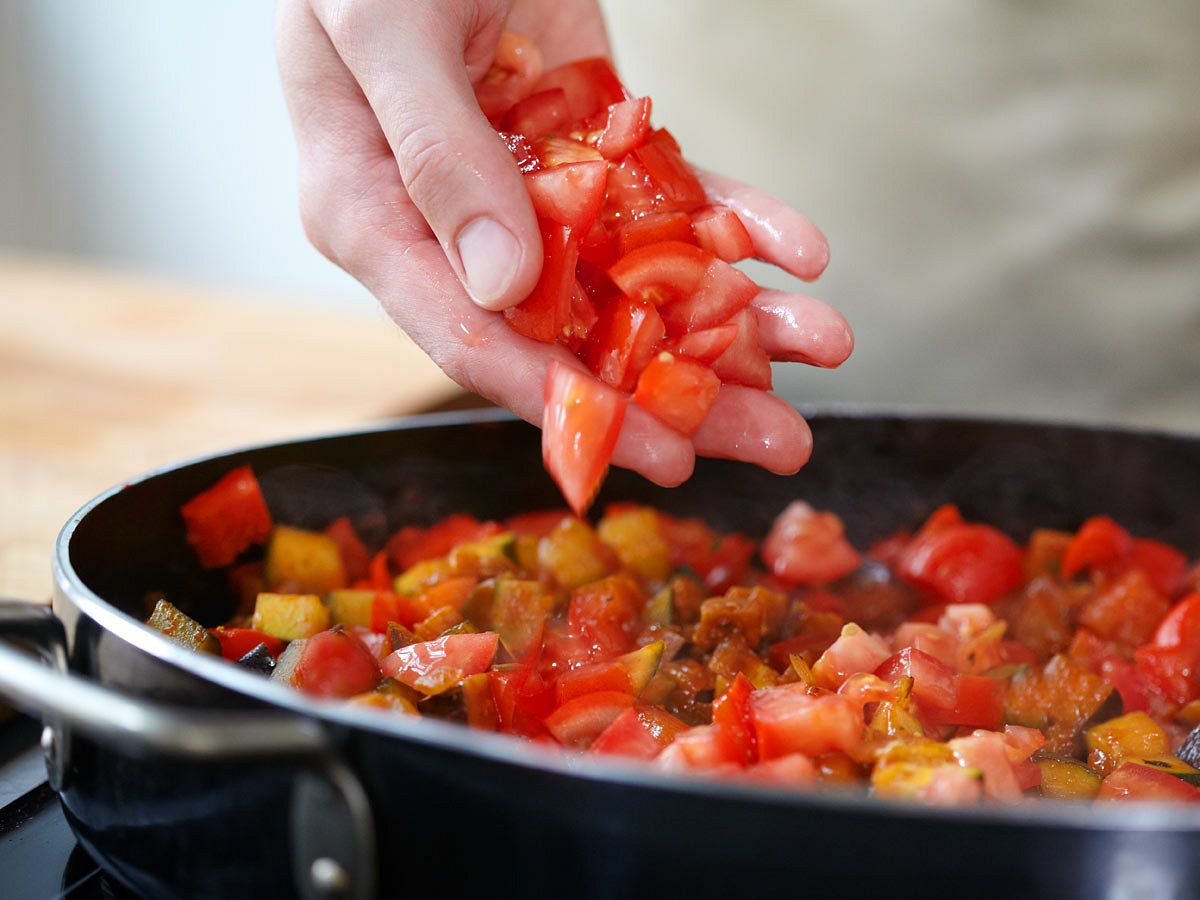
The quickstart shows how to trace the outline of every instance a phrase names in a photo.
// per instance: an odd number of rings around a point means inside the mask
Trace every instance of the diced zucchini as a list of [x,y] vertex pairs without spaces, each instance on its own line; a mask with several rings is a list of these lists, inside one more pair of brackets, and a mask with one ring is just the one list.
[[618,661],[624,668],[635,696],[641,693],[656,673],[660,665],[664,650],[664,642],[659,640],[639,648],[620,657]]
[[195,651],[220,655],[221,649],[219,641],[198,622],[185,614],[165,599],[159,599],[156,604],[152,613],[146,624],[159,631],[172,640]]
[[263,592],[257,596],[251,627],[271,636],[290,641],[310,637],[331,627],[331,617],[329,609],[321,602],[321,598],[314,594],[282,594]]
[[289,686],[294,686],[296,670],[302,657],[307,641],[306,639],[298,639],[289,643],[280,656],[270,676],[271,680],[281,682]]
[[647,604],[644,611],[645,624],[665,626],[672,624],[672,620],[674,608],[674,591],[669,585],[656,593]]
[[541,634],[543,625],[554,609],[555,597],[538,582],[499,577],[495,582],[494,597],[490,612],[490,627],[497,632],[505,648],[514,659],[521,659],[531,650]]
[[407,596],[417,596],[421,594],[429,587],[456,575],[453,567],[446,558],[418,562],[396,578],[394,582],[394,589],[396,593]]
[[1124,758],[1123,762],[1135,763],[1164,772],[1193,785],[1200,786],[1200,771],[1178,757],[1170,754],[1144,757],[1130,756]]
[[1125,760],[1132,757],[1159,757],[1170,753],[1169,739],[1164,730],[1145,712],[1138,711],[1104,721],[1087,729],[1084,734],[1088,752],[1088,762],[1102,775],[1107,775]]
[[661,533],[657,512],[648,507],[639,507],[604,516],[597,525],[597,533],[600,539],[615,551],[622,564],[644,578],[662,581],[671,573],[670,550]]
[[538,555],[539,564],[551,573],[559,585],[570,590],[604,577],[608,572],[607,550],[588,524],[577,519],[564,519],[550,534],[542,538],[539,544]]
[[265,569],[266,584],[272,591],[302,594],[325,594],[345,584],[346,579],[339,548],[336,542],[325,534],[284,526],[277,526],[272,533],[266,556]]
[[1094,770],[1082,762],[1071,758],[1045,757],[1035,761],[1041,771],[1041,790],[1043,796],[1061,800],[1083,801],[1092,799],[1099,790],[1102,780],[1101,776]]
[[328,602],[333,624],[339,624],[349,627],[371,627],[373,609],[376,596],[376,591],[341,588],[329,593]]

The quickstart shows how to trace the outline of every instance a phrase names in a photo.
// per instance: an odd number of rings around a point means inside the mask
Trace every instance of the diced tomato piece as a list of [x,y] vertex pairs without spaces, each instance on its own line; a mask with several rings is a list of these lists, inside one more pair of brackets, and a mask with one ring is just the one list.
[[623,422],[627,401],[626,397],[589,375],[552,360],[547,371],[542,443],[544,464],[562,491],[572,509],[581,516],[597,492],[605,474]]
[[182,506],[180,511],[186,526],[188,540],[195,550],[203,567],[216,568],[231,564],[240,554],[253,545],[263,543],[271,536],[272,520],[257,480],[249,466],[242,466],[231,471],[210,488],[197,495]]
[[669,333],[673,336],[718,325],[729,320],[746,307],[759,291],[758,286],[741,271],[718,259],[712,259],[698,287],[692,295],[676,300],[668,299],[662,310],[663,319]]
[[710,264],[714,259],[710,254],[693,245],[679,241],[664,241],[636,249],[619,259],[608,271],[609,277],[626,295],[659,305],[691,297],[701,287]]
[[523,173],[534,172],[541,168],[541,164],[531,142],[524,134],[515,133],[498,132],[498,136],[505,145],[516,161],[519,170]]
[[1136,664],[1146,683],[1158,693],[1172,702],[1183,704],[1196,697],[1200,680],[1200,592],[1185,597],[1173,606],[1159,625],[1150,643],[1138,648],[1135,654]]
[[742,580],[757,548],[756,542],[746,536],[738,534],[727,534],[719,537],[712,543],[703,559],[697,561],[699,566],[693,566],[694,570],[703,577],[706,587],[713,592],[724,592]]
[[675,241],[691,244],[695,243],[691,222],[686,213],[675,211],[671,212],[652,213],[622,224],[617,233],[617,243],[618,253],[622,257],[639,248],[667,241]]
[[757,760],[757,739],[750,707],[750,698],[754,688],[746,675],[740,672],[726,691],[713,702],[713,724],[717,726],[720,739],[727,747],[726,755],[743,765],[750,765]]
[[981,524],[949,523],[932,528],[924,527],[904,550],[897,562],[897,574],[905,580],[941,600],[951,603],[992,603],[1019,586],[1022,580],[1022,553],[1013,541],[997,529]]
[[856,749],[865,728],[861,711],[851,699],[837,695],[812,696],[804,684],[796,683],[756,691],[751,695],[750,702],[760,760],[768,760],[798,752],[812,758],[834,750],[851,751]]
[[536,738],[547,733],[543,722],[553,709],[554,694],[550,686],[532,667],[522,665],[515,668],[501,671],[493,670],[488,673],[500,731]]
[[639,706],[626,710],[594,740],[589,752],[613,754],[643,759],[652,759],[674,740],[676,736],[687,729],[687,725],[663,709],[656,707]]
[[420,598],[399,595],[388,591],[381,591],[376,594],[372,601],[370,630],[379,633],[387,633],[389,623],[394,622],[410,629],[418,622],[428,617],[433,610]]
[[337,543],[347,581],[355,582],[367,576],[370,562],[370,555],[348,518],[343,516],[331,523],[325,530],[325,534]]
[[487,671],[494,657],[498,643],[498,635],[494,632],[452,634],[429,641],[417,643],[397,649],[383,661],[382,670],[387,676],[419,689],[424,685],[423,679],[454,669],[463,676],[476,674]]
[[1063,578],[1070,579],[1087,568],[1108,566],[1122,562],[1130,556],[1133,550],[1133,540],[1129,533],[1109,517],[1097,516],[1086,520],[1077,532],[1063,554],[1061,572]]
[[1072,535],[1066,532],[1048,529],[1035,529],[1029,538],[1023,562],[1023,568],[1026,579],[1031,580],[1041,574],[1058,574],[1061,569],[1061,559],[1072,539]]
[[1168,614],[1161,622],[1155,632],[1152,643],[1158,646],[1179,646],[1200,653],[1200,593],[1194,593],[1183,598],[1171,608]]
[[1148,577],[1139,569],[1131,569],[1115,581],[1100,587],[1088,601],[1079,614],[1079,624],[1090,629],[1101,637],[1132,648],[1149,640],[1169,609],[1169,601],[1153,587]]
[[501,118],[508,109],[531,92],[543,72],[543,62],[541,53],[537,46],[526,37],[515,32],[505,30],[501,34],[492,63],[481,79],[474,87],[475,96],[484,115],[494,122]]
[[241,658],[261,644],[265,644],[267,649],[276,658],[284,649],[284,642],[280,639],[249,628],[217,627],[208,630],[220,641],[222,656],[226,659],[235,661]]
[[874,673],[889,657],[889,647],[882,638],[865,631],[854,623],[845,625],[839,636],[821,655],[811,667],[818,684],[829,689],[838,689],[850,676],[860,673]]
[[446,517],[428,528],[406,526],[398,530],[388,541],[387,549],[390,560],[399,571],[405,571],[420,562],[444,557],[460,544],[482,540],[501,532],[500,526],[494,522],[482,522],[468,514],[458,513]]
[[634,402],[672,429],[689,438],[702,424],[720,389],[720,379],[707,367],[683,357],[678,357],[664,351],[652,359],[640,375],[633,397]]
[[616,691],[601,691],[579,696],[563,704],[545,719],[545,728],[561,743],[568,747],[585,748],[623,713],[634,705],[635,699],[630,693]]
[[747,308],[740,311],[728,321],[739,329],[734,340],[712,365],[713,370],[724,383],[732,383],[763,390],[770,390],[772,386],[772,375],[769,357],[759,344],[758,339],[759,331],[757,319],[753,311]]
[[1135,539],[1133,541],[1131,564],[1145,573],[1157,590],[1169,599],[1174,596],[1182,580],[1187,567],[1187,557],[1177,549],[1165,543],[1150,539]]
[[948,744],[961,765],[981,771],[984,778],[984,795],[990,799],[1008,802],[1020,800],[1022,790],[1009,757],[1009,750],[1003,734],[986,731],[976,731],[972,735],[951,740]]
[[380,591],[390,591],[393,585],[393,580],[389,565],[389,553],[386,547],[372,557],[368,567],[368,574],[363,587]]
[[605,195],[606,165],[599,160],[558,165],[525,175],[525,183],[535,210],[540,219],[547,220],[585,232],[595,218]]
[[556,685],[556,702],[562,705],[584,696],[599,693],[621,692],[631,697],[635,694],[632,687],[629,673],[617,658],[588,664],[563,673],[559,678]]
[[377,685],[381,676],[379,663],[363,643],[340,628],[335,628],[310,637],[305,644],[293,675],[293,685],[307,694],[324,697],[348,697],[371,690]]
[[[888,658],[874,670],[877,676],[893,683],[906,676],[913,678],[913,695],[925,710],[951,711],[959,700],[958,675],[946,664],[928,653],[913,647],[907,647]],[[1002,690],[1004,683],[997,680]]]
[[572,632],[583,637],[593,650],[593,657],[604,658],[630,651],[639,624],[641,608],[646,598],[635,581],[624,575],[613,575],[572,590],[568,608],[568,623]]
[[598,310],[597,320],[580,352],[580,357],[593,373],[603,381],[622,391],[634,390],[641,373],[653,358],[657,348],[665,333],[664,325],[657,309],[649,303],[620,295]]
[[574,514],[569,510],[564,508],[517,514],[508,518],[504,524],[505,530],[511,531],[520,536],[545,537],[565,518],[572,518]]
[[699,245],[726,262],[734,262],[752,257],[754,253],[753,243],[744,225],[735,212],[727,207],[716,205],[701,208],[691,215],[692,227]]
[[740,777],[746,780],[797,787],[811,784],[818,779],[818,771],[813,761],[803,754],[794,753],[772,759],[750,767],[739,773]]
[[818,511],[802,501],[795,501],[787,506],[776,518],[768,535],[762,545],[761,552],[764,560],[776,576],[794,584],[822,584],[840,579],[857,569],[862,560],[844,536],[843,524],[835,513]]
[[570,121],[570,114],[565,95],[561,89],[550,89],[534,93],[516,103],[503,117],[501,125],[504,132],[521,134],[531,141],[536,140],[551,134],[565,131]]
[[670,211],[670,206],[650,177],[634,156],[630,155],[618,163],[610,163],[608,176],[606,200],[601,212],[601,219],[606,226],[615,230],[626,223],[654,213]]
[[705,204],[707,199],[704,190],[691,168],[682,156],[674,139],[663,129],[659,129],[648,136],[643,144],[632,152],[662,193],[677,208],[689,212]]
[[1114,654],[1110,654],[1100,664],[1099,672],[1105,680],[1117,690],[1121,697],[1124,712],[1146,711],[1149,707],[1149,698],[1145,681],[1137,666]]
[[546,71],[534,86],[534,90],[541,91],[556,88],[563,90],[570,112],[571,121],[582,121],[607,107],[627,99],[628,95],[608,60],[600,57],[575,61]]
[[546,219],[540,219],[544,257],[542,270],[538,281],[530,295],[518,305],[504,310],[509,326],[520,334],[538,341],[549,343],[556,341],[569,321],[571,309],[571,298],[579,252],[579,241],[576,232],[571,228]]
[[1002,726],[1004,717],[1004,700],[1007,684],[1003,679],[963,673],[956,676],[956,695],[954,704],[949,710],[922,707],[923,717],[928,724],[965,726],[996,731]]
[[603,158],[595,149],[576,139],[557,136],[548,136],[534,141],[534,149],[538,156],[542,168],[555,168],[560,166],[590,162],[603,162]]
[[1128,762],[1121,765],[1104,779],[1096,796],[1097,800],[1200,803],[1200,789],[1166,772],[1133,762]]
[[563,331],[563,339],[572,352],[578,354],[598,320],[598,315],[590,296],[577,280],[572,289],[569,320]]
[[684,334],[667,344],[667,349],[680,355],[693,359],[702,364],[711,366],[730,346],[738,335],[738,325],[730,323],[725,323],[714,327]]
[[651,110],[651,101],[649,97],[643,97],[626,100],[610,105],[606,112],[606,122],[596,141],[596,147],[606,159],[620,159],[641,144],[649,129]]
[[674,741],[655,757],[655,765],[673,771],[705,771],[713,773],[719,770],[740,771],[740,762],[731,755],[719,728],[714,725],[692,727],[677,735]]
[[[581,240],[580,247],[580,270],[576,272],[579,279],[584,280],[583,262],[606,270],[619,256],[616,240],[598,217],[591,225]],[[587,279],[584,288],[590,290],[594,283],[592,279]]]

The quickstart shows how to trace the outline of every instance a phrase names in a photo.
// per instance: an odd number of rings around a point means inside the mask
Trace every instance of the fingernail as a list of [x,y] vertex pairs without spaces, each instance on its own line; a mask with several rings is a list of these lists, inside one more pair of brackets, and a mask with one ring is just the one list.
[[474,301],[483,308],[494,310],[514,278],[520,254],[520,248],[515,238],[507,228],[490,218],[480,218],[470,223],[459,235],[457,247],[463,270],[465,286]]

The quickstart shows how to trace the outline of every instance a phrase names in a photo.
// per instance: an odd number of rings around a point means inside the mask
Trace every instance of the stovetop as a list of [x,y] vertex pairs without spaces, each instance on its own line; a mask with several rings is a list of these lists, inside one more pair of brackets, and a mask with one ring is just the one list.
[[15,717],[0,725],[0,874],[0,897],[4,900],[100,900],[133,900],[133,895],[104,873],[91,857],[76,841],[67,824],[56,795],[45,782],[45,771],[38,743],[41,725],[23,717]]

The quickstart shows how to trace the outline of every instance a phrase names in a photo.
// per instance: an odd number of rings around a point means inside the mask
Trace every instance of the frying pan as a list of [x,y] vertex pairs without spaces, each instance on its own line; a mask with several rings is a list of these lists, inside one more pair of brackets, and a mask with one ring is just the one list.
[[[237,465],[253,466],[277,520],[316,528],[345,513],[375,542],[402,523],[429,523],[455,510],[492,518],[562,503],[540,464],[538,430],[504,415],[478,413],[409,419],[384,428],[239,450],[150,473],[111,490],[84,506],[64,527],[54,552],[54,611],[11,604],[0,606],[0,690],[44,717],[48,771],[76,836],[114,877],[145,897],[568,897],[907,896],[1038,897],[1186,897],[1200,894],[1200,816],[1193,810],[1136,804],[1100,806],[1036,803],[1008,808],[927,809],[850,796],[670,777],[634,764],[580,758],[442,721],[412,719],[313,700],[221,661],[188,651],[141,624],[147,591],[162,591],[207,625],[222,622],[234,602],[219,575],[201,571],[185,541],[178,506]],[[598,503],[632,499],[761,537],[787,501],[799,497],[840,514],[857,545],[919,522],[934,506],[947,501],[1023,540],[1034,526],[1074,528],[1089,514],[1108,513],[1139,534],[1170,541],[1194,556],[1200,551],[1200,440],[1179,436],[1015,422],[810,412],[816,450],[808,467],[786,478],[740,464],[702,459],[686,485],[663,490],[626,471],[613,470]]]

